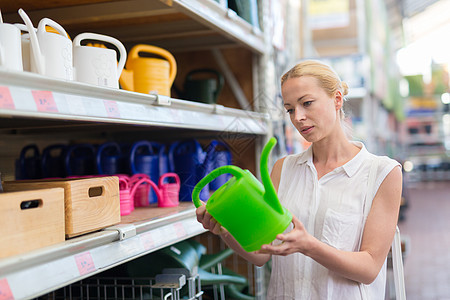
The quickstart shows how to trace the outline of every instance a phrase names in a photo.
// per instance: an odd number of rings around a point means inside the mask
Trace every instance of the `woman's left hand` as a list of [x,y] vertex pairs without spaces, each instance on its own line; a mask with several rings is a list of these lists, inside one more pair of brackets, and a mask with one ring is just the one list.
[[292,221],[294,228],[290,232],[277,235],[277,240],[281,241],[281,243],[275,243],[278,245],[273,245],[266,244],[262,246],[258,253],[264,253],[268,254],[285,256],[290,254],[299,252],[304,253],[310,248],[311,242],[314,237],[309,234],[300,220],[299,221],[294,215]]

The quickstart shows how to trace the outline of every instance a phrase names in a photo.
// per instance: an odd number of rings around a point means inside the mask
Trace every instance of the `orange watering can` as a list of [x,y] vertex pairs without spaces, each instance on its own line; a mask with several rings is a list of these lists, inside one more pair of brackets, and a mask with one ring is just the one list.
[[[125,68],[122,72],[119,81],[123,89],[146,94],[153,93],[170,97],[170,90],[176,75],[177,69],[176,62],[173,56],[166,50],[155,46],[140,44],[133,47],[129,53]],[[163,58],[148,57],[140,56],[139,53],[145,53],[162,57]]]

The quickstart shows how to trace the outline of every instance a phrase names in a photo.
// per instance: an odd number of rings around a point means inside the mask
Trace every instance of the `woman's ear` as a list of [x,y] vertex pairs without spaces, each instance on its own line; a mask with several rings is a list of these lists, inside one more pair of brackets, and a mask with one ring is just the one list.
[[337,90],[335,93],[335,105],[336,111],[339,111],[343,106],[344,99],[341,91]]

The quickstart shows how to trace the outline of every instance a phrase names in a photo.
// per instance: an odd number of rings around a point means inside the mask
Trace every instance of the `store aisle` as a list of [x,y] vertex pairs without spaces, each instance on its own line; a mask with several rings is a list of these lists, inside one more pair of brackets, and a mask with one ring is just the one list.
[[408,188],[409,200],[409,206],[406,212],[406,219],[399,224],[402,235],[410,237],[410,250],[405,260],[405,279],[407,298],[409,300],[441,300],[450,299],[450,182],[431,182],[415,183]]

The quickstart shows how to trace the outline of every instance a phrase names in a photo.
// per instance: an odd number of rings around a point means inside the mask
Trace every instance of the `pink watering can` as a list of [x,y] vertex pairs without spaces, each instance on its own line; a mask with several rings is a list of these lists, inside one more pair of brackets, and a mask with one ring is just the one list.
[[[130,179],[131,191],[131,197],[134,198],[134,205],[137,207],[142,207],[149,206],[148,198],[148,194],[151,186],[155,192],[157,196],[158,200],[158,207],[171,207],[178,206],[179,202],[179,198],[180,182],[179,176],[175,173],[167,173],[162,175],[159,179],[158,186],[145,174],[137,174],[133,175]],[[173,183],[164,183],[165,179],[170,179],[168,178],[172,178],[176,181]],[[149,184],[142,184],[147,183]]]

